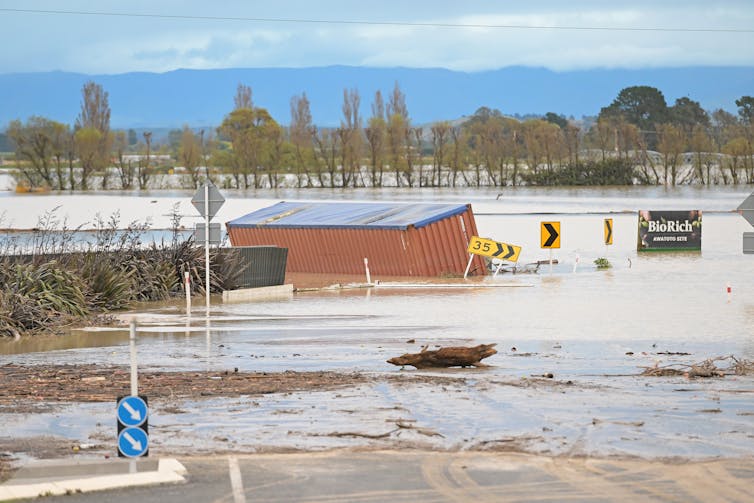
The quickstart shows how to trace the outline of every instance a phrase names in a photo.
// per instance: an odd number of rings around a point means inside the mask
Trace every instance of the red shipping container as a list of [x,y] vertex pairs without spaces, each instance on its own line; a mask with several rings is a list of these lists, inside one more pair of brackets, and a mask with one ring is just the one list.
[[[269,245],[288,248],[287,271],[292,272],[351,274],[362,274],[364,270],[364,258],[368,258],[371,274],[391,276],[435,277],[445,275],[463,275],[469,258],[467,247],[471,236],[478,235],[471,205],[374,203],[282,202],[225,223],[232,246],[254,246]],[[483,257],[474,255],[469,275],[485,275],[486,269]]]

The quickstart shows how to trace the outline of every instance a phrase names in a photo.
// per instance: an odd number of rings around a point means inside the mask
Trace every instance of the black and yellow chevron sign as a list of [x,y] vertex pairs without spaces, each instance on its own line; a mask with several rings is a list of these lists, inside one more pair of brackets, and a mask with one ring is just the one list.
[[604,241],[605,245],[613,245],[613,218],[604,218]]
[[472,236],[467,251],[470,253],[513,262],[517,262],[521,251],[521,247],[504,243],[494,241],[489,239]]
[[560,222],[541,222],[541,248],[547,248],[551,249],[555,248],[560,249]]

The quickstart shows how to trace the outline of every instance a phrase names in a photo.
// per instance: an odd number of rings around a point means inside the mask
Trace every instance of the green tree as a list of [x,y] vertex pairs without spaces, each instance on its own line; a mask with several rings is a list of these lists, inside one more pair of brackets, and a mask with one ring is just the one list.
[[736,100],[735,103],[738,108],[738,113],[741,120],[743,122],[746,124],[752,124],[754,117],[754,97],[750,96],[742,96],[741,98]]
[[677,99],[674,105],[669,108],[669,115],[671,123],[681,128],[687,136],[690,136],[697,125],[708,127],[710,126],[710,118],[708,113],[703,109],[699,103],[686,97],[682,97]]
[[558,126],[564,131],[568,124],[568,120],[562,115],[557,114],[552,112],[547,112],[544,117],[544,120]]
[[106,168],[109,163],[109,155],[111,150],[112,138],[110,131],[110,112],[108,93],[104,91],[102,86],[92,81],[88,81],[82,88],[82,97],[81,108],[75,124],[75,140],[81,163],[81,188],[87,191],[90,177],[95,171]]
[[650,149],[654,149],[657,143],[656,134],[656,125],[668,122],[669,113],[666,101],[662,92],[651,86],[635,86],[622,89],[610,106],[601,109],[599,118],[622,118],[638,127],[641,133],[647,136],[647,144]]
[[264,108],[237,108],[225,117],[217,132],[231,141],[231,166],[236,188],[261,187],[264,173],[270,173],[270,160],[273,153],[274,144],[281,134],[281,128]]

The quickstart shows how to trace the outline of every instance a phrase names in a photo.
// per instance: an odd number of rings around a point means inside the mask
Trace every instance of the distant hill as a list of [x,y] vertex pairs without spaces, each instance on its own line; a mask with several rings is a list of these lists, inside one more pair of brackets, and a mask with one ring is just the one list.
[[660,88],[670,106],[678,97],[687,96],[709,110],[720,108],[736,112],[734,101],[744,95],[754,95],[754,67],[703,67],[630,70],[592,70],[557,72],[539,68],[513,67],[491,71],[468,73],[442,69],[378,68],[334,66],[309,68],[269,68],[202,70],[178,70],[165,73],[130,73],[111,75],[89,75],[61,72],[0,74],[0,128],[4,128],[10,120],[37,115],[72,124],[80,107],[82,85],[90,79],[102,85],[109,94],[112,113],[111,122],[114,128],[179,127],[185,123],[198,127],[217,126],[231,109],[237,85],[241,83],[252,87],[254,104],[268,109],[274,118],[285,125],[290,121],[290,98],[305,91],[310,102],[314,123],[324,126],[336,125],[340,122],[343,88],[357,88],[361,96],[363,118],[368,118],[375,91],[379,89],[386,98],[397,81],[405,94],[409,112],[414,123],[419,124],[471,115],[480,105],[495,108],[508,115],[554,112],[568,116],[596,115],[603,106],[609,105],[621,89],[638,84]]

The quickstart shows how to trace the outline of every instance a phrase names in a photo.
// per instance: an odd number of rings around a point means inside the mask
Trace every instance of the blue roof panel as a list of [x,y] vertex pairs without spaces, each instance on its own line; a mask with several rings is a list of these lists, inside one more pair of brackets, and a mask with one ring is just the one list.
[[272,206],[258,210],[228,222],[228,227],[248,228],[253,227],[286,228],[342,228],[365,229],[405,229],[411,226],[419,228],[454,215],[463,214],[467,209],[467,205],[445,204],[358,203],[352,202],[339,203],[323,202],[281,202]]

